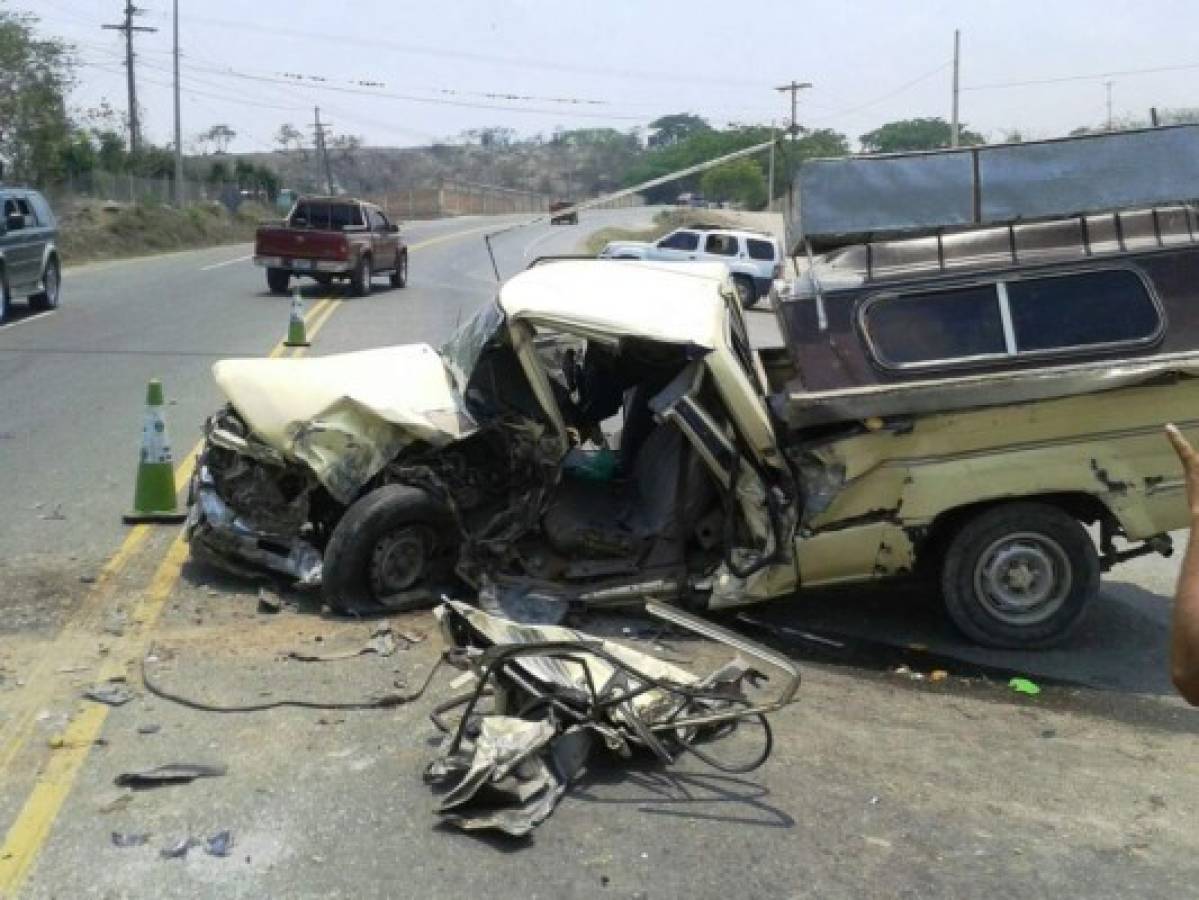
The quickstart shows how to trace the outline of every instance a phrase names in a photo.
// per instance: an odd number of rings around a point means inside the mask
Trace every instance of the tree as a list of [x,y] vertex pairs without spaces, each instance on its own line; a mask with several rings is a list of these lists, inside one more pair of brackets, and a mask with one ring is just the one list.
[[228,168],[224,161],[219,160],[212,163],[207,176],[207,181],[214,184],[220,184],[229,182],[232,179]]
[[223,154],[227,152],[228,145],[236,138],[237,132],[226,124],[215,124],[200,136],[201,140],[207,143],[212,143],[216,148],[216,153]]
[[649,124],[650,133],[646,143],[651,147],[667,147],[685,140],[698,133],[712,130],[708,122],[701,117],[688,113],[681,113],[662,116]]
[[116,173],[124,171],[126,167],[125,141],[122,135],[116,131],[106,129],[95,132],[95,137],[98,143],[98,163],[100,169],[107,172]]
[[293,150],[303,151],[305,149],[304,136],[295,126],[289,123],[285,123],[279,127],[275,135],[274,140],[284,151]]
[[766,204],[766,180],[760,164],[753,159],[741,158],[709,170],[704,173],[700,181],[701,190],[709,199],[728,200],[739,202],[748,209],[758,209]]
[[65,174],[63,152],[72,139],[71,123],[66,110],[65,99],[73,84],[73,60],[68,47],[60,41],[39,39],[32,31],[38,20],[31,15],[0,11],[0,156],[10,167],[11,179],[36,183],[55,180]]
[[[932,150],[946,148],[951,144],[952,126],[942,118],[931,117],[895,121],[860,136],[859,140],[865,153],[884,153]],[[985,140],[982,135],[970,131],[963,124],[959,134],[959,143],[963,146],[984,144]]]

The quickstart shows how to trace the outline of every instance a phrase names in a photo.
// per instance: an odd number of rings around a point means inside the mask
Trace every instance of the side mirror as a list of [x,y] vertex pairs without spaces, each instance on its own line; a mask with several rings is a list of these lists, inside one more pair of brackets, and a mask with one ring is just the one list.
[[20,213],[11,213],[5,217],[5,227],[7,231],[20,230],[24,228],[24,216]]

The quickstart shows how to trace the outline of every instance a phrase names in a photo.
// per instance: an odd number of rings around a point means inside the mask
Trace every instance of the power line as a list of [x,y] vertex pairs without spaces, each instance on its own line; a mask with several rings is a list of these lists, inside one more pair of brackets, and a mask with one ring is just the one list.
[[1106,79],[1110,78],[1163,73],[1199,69],[1199,62],[1174,65],[1112,71],[1037,79],[987,83],[962,87],[961,91],[975,91],[1021,87]]

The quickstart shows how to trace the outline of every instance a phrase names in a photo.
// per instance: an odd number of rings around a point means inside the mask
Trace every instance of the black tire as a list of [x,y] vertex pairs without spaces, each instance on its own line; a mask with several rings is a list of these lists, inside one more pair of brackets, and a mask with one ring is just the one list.
[[42,278],[44,290],[31,296],[29,300],[33,309],[40,311],[56,309],[59,303],[61,288],[61,271],[57,257],[52,256],[47,262]]
[[[395,594],[416,592],[423,587],[436,587],[448,581],[456,540],[451,517],[444,507],[422,490],[402,485],[384,485],[359,498],[346,512],[336,526],[325,549],[321,584],[325,601],[334,611],[347,612],[380,607],[401,608],[385,599]],[[396,570],[407,564],[417,564],[409,553],[418,542],[425,546],[419,576],[414,569],[402,572]],[[436,598],[431,596],[410,605],[431,605]]]
[[371,289],[372,267],[370,256],[365,254],[360,257],[350,278],[352,296],[361,297],[368,295]]
[[1079,622],[1089,602],[1099,593],[1100,563],[1092,538],[1077,520],[1056,507],[1032,502],[1014,502],[990,508],[965,524],[950,542],[942,564],[941,581],[945,608],[956,626],[973,641],[988,647],[1023,649],[1043,648],[1061,642]]
[[266,272],[266,276],[268,287],[271,293],[279,295],[286,295],[288,292],[291,274],[285,269],[273,268],[268,268]]
[[735,288],[742,306],[745,309],[749,309],[757,303],[758,297],[756,286],[750,277],[743,275],[734,275],[733,278]]
[[10,312],[11,300],[5,270],[0,266],[0,325],[8,320]]
[[401,289],[406,286],[408,275],[408,254],[405,252],[399,255],[396,267],[392,272],[390,278],[391,287]]

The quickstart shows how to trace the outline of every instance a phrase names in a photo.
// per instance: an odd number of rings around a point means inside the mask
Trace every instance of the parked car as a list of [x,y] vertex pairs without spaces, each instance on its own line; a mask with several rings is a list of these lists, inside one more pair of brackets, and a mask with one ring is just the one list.
[[304,197],[298,200],[283,224],[266,224],[257,228],[254,263],[266,269],[268,287],[272,293],[287,294],[292,277],[308,276],[325,286],[336,280],[348,280],[354,294],[359,297],[369,293],[373,275],[383,272],[388,273],[393,287],[404,288],[408,274],[408,251],[398,228],[378,206],[361,200],[339,197]]
[[44,310],[56,308],[60,302],[61,286],[61,264],[57,243],[58,233],[57,222],[46,199],[38,191],[16,188],[0,188],[0,205],[3,211],[3,219],[0,223],[0,323],[10,318],[12,299],[26,296],[33,309]]
[[576,203],[576,201],[563,199],[551,202],[549,206],[550,218],[551,225],[558,224],[567,224],[578,225],[578,214],[577,210],[571,212],[565,215],[553,215],[558,211],[572,208]]
[[[926,217],[897,237],[894,226],[931,213],[929,204],[848,204],[849,209],[890,217],[885,241],[860,228],[825,234],[801,222],[802,242],[834,244],[775,305],[785,347],[754,350],[730,275],[724,265],[550,261],[515,276],[438,351],[422,344],[320,358],[222,361],[213,370],[229,404],[210,418],[193,486],[187,533],[194,551],[238,569],[250,566],[321,584],[334,608],[428,603],[447,590],[534,592],[581,604],[622,604],[656,597],[702,609],[721,609],[790,595],[802,602],[803,588],[917,577],[939,585],[948,614],[967,636],[990,646],[1041,647],[1065,637],[1097,594],[1101,572],[1138,555],[1170,552],[1169,534],[1189,521],[1177,459],[1161,431],[1168,420],[1199,438],[1199,330],[1191,313],[1199,301],[1199,210],[1184,204],[1077,214],[1079,200],[1062,188],[1066,211],[1029,222],[1020,196],[1005,184],[1002,208],[1022,218],[997,226],[993,217],[930,239]],[[1189,170],[1139,183],[1124,158],[1105,150],[1086,157],[1132,173],[1120,197],[1158,196],[1173,176],[1180,192],[1192,189]],[[1052,179],[1064,168],[1056,147],[1014,166],[1025,175],[1047,160]],[[1170,157],[1199,160],[1199,128]],[[961,194],[984,210],[989,190],[967,185]],[[624,425],[609,447],[599,425],[618,418]],[[880,184],[877,178],[846,179],[837,171],[831,185]],[[1136,158],[1153,159],[1152,147],[1136,146]],[[928,184],[921,160],[912,182]],[[1046,203],[1038,186],[1026,203]]]
[[768,294],[775,280],[781,278],[784,270],[782,249],[777,239],[766,233],[744,230],[705,228],[680,228],[653,242],[621,241],[608,242],[598,255],[602,259],[635,259],[671,262],[697,261],[720,262],[728,266],[742,305],[748,309]]

